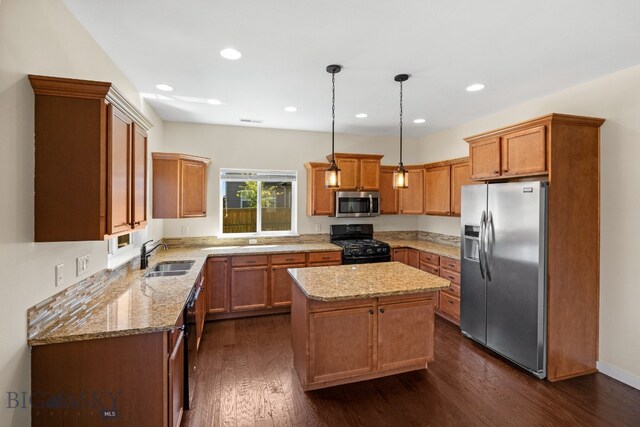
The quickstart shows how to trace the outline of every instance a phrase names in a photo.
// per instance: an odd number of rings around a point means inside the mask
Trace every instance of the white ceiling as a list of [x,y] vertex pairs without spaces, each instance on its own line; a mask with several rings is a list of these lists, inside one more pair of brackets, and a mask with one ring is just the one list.
[[[482,1],[474,0],[217,0],[64,0],[68,7],[138,89],[152,98],[157,94],[168,95],[172,100],[148,100],[164,120],[235,125],[241,125],[240,118],[263,120],[262,124],[248,126],[325,131],[330,130],[330,76],[324,67],[335,62],[345,67],[336,77],[336,128],[338,132],[391,135],[398,132],[399,87],[392,77],[401,72],[413,76],[405,84],[405,134],[417,136],[472,120],[520,102],[549,93],[640,63],[640,0],[539,0],[535,1],[501,0]],[[229,46],[242,51],[243,57],[235,62],[221,58],[218,51]],[[220,99],[224,105],[180,101],[174,96]],[[485,91],[466,93],[465,86],[477,82],[486,84]],[[173,85],[175,91],[165,94],[154,88],[158,82]],[[289,104],[298,107],[296,114],[282,111]],[[427,124],[418,125],[410,122],[415,118],[426,118]],[[362,111],[370,115],[365,120],[353,117]]]

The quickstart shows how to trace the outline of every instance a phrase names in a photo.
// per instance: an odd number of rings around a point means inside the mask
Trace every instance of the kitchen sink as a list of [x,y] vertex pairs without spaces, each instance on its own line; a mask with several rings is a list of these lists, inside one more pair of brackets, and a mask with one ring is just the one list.
[[186,271],[190,269],[194,262],[195,261],[165,261],[167,262],[162,262],[156,265],[151,271],[159,272],[172,271]]
[[190,268],[191,268],[195,261],[190,260],[188,261],[168,261],[162,262],[158,264],[147,273],[146,273],[144,277],[158,277],[179,276],[187,274]]
[[184,275],[188,273],[188,271],[184,270],[180,270],[182,271],[151,271],[147,273],[146,273],[144,277],[151,278],[158,277],[179,276]]

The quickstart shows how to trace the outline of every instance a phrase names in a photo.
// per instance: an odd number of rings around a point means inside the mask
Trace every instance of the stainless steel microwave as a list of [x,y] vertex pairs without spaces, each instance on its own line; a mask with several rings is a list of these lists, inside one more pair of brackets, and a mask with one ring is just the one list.
[[336,210],[335,217],[359,217],[380,216],[380,192],[358,192],[336,191]]

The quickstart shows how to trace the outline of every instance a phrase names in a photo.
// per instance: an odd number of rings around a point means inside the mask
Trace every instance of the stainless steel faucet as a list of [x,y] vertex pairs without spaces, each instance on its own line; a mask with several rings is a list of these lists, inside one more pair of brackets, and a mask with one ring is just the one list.
[[153,242],[153,240],[150,240],[142,244],[141,250],[140,261],[140,269],[146,269],[148,266],[148,258],[158,247],[162,246],[167,251],[167,245],[163,242],[159,243],[149,250],[147,250],[146,244]]

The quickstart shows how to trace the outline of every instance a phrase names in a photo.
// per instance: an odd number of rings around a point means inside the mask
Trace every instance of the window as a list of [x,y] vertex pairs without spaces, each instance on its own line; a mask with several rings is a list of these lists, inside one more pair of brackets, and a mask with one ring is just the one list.
[[232,169],[221,169],[220,176],[220,204],[221,208],[220,223],[221,235],[227,237],[231,235],[252,236],[295,235],[297,231],[296,210],[297,189],[296,185],[297,171],[244,170]]

